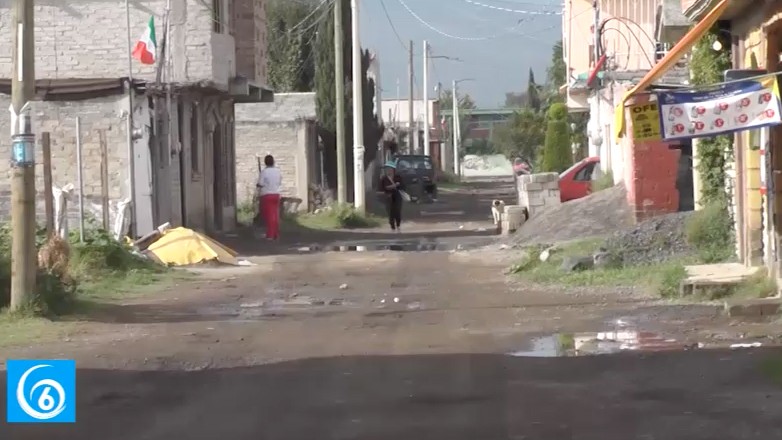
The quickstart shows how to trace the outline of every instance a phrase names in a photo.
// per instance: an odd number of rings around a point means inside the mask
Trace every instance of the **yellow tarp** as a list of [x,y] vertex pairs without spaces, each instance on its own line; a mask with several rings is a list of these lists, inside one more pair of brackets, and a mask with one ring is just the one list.
[[215,261],[225,264],[238,265],[237,253],[212,239],[190,229],[179,227],[166,231],[162,237],[149,246],[147,250],[164,264],[176,266],[183,266]]

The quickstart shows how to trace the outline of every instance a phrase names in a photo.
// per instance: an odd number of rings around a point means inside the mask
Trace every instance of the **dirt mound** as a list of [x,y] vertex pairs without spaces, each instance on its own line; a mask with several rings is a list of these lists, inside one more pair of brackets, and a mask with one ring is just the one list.
[[606,241],[606,247],[622,259],[625,264],[647,264],[668,261],[674,258],[690,255],[694,253],[694,249],[687,243],[685,232],[686,222],[693,212],[680,212],[656,217],[640,223],[632,227],[615,233]]
[[632,213],[626,201],[626,191],[623,184],[590,195],[581,199],[571,201],[545,210],[531,217],[511,238],[512,243],[518,245],[526,245],[558,242],[591,237],[606,236],[619,230],[623,230],[632,225]]

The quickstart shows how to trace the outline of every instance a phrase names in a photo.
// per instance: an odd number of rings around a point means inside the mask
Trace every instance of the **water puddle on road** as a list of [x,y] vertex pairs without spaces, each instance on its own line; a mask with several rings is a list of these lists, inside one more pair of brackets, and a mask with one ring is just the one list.
[[295,249],[301,253],[336,252],[363,252],[386,251],[409,252],[455,251],[472,249],[478,247],[478,244],[445,243],[445,242],[417,242],[380,242],[361,244],[329,245],[322,246],[316,245],[299,247]]
[[630,330],[618,330],[620,331],[558,334],[536,338],[531,341],[529,348],[511,352],[506,354],[516,357],[561,357],[611,354],[629,351],[653,352],[658,351],[674,351],[698,348],[698,344],[689,344],[669,338],[664,337],[656,333]]

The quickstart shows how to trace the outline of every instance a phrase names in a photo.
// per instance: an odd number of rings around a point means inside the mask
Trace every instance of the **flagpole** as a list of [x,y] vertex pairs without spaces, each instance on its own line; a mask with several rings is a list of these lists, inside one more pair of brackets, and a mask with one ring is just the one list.
[[165,50],[166,62],[165,70],[166,86],[166,96],[167,116],[168,126],[167,124],[168,152],[168,162],[171,163],[171,158],[173,149],[172,116],[171,67],[171,52],[168,47],[170,43],[170,28],[171,30],[170,22],[171,0],[167,0],[166,7],[166,46]]
[[133,229],[136,225],[136,216],[135,177],[134,173],[135,169],[134,163],[135,163],[133,143],[133,129],[134,125],[133,110],[133,97],[134,89],[132,49],[133,45],[130,14],[130,0],[125,0],[126,18],[128,69],[128,114],[126,127],[127,135],[127,150],[128,162],[129,184],[130,212],[130,224]]

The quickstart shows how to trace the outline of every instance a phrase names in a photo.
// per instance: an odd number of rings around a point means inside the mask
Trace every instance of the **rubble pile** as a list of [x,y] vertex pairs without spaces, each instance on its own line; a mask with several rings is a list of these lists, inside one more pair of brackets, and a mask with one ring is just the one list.
[[510,239],[512,245],[524,246],[567,241],[586,238],[607,236],[619,230],[623,230],[633,225],[632,213],[626,201],[626,190],[622,184],[590,195],[581,199],[571,201],[545,209],[529,219]]
[[633,265],[659,263],[673,259],[694,254],[694,250],[687,242],[685,234],[685,227],[687,219],[692,215],[691,211],[664,215],[647,220],[636,225],[616,232],[607,239],[605,247],[613,254],[620,258],[625,265]]

